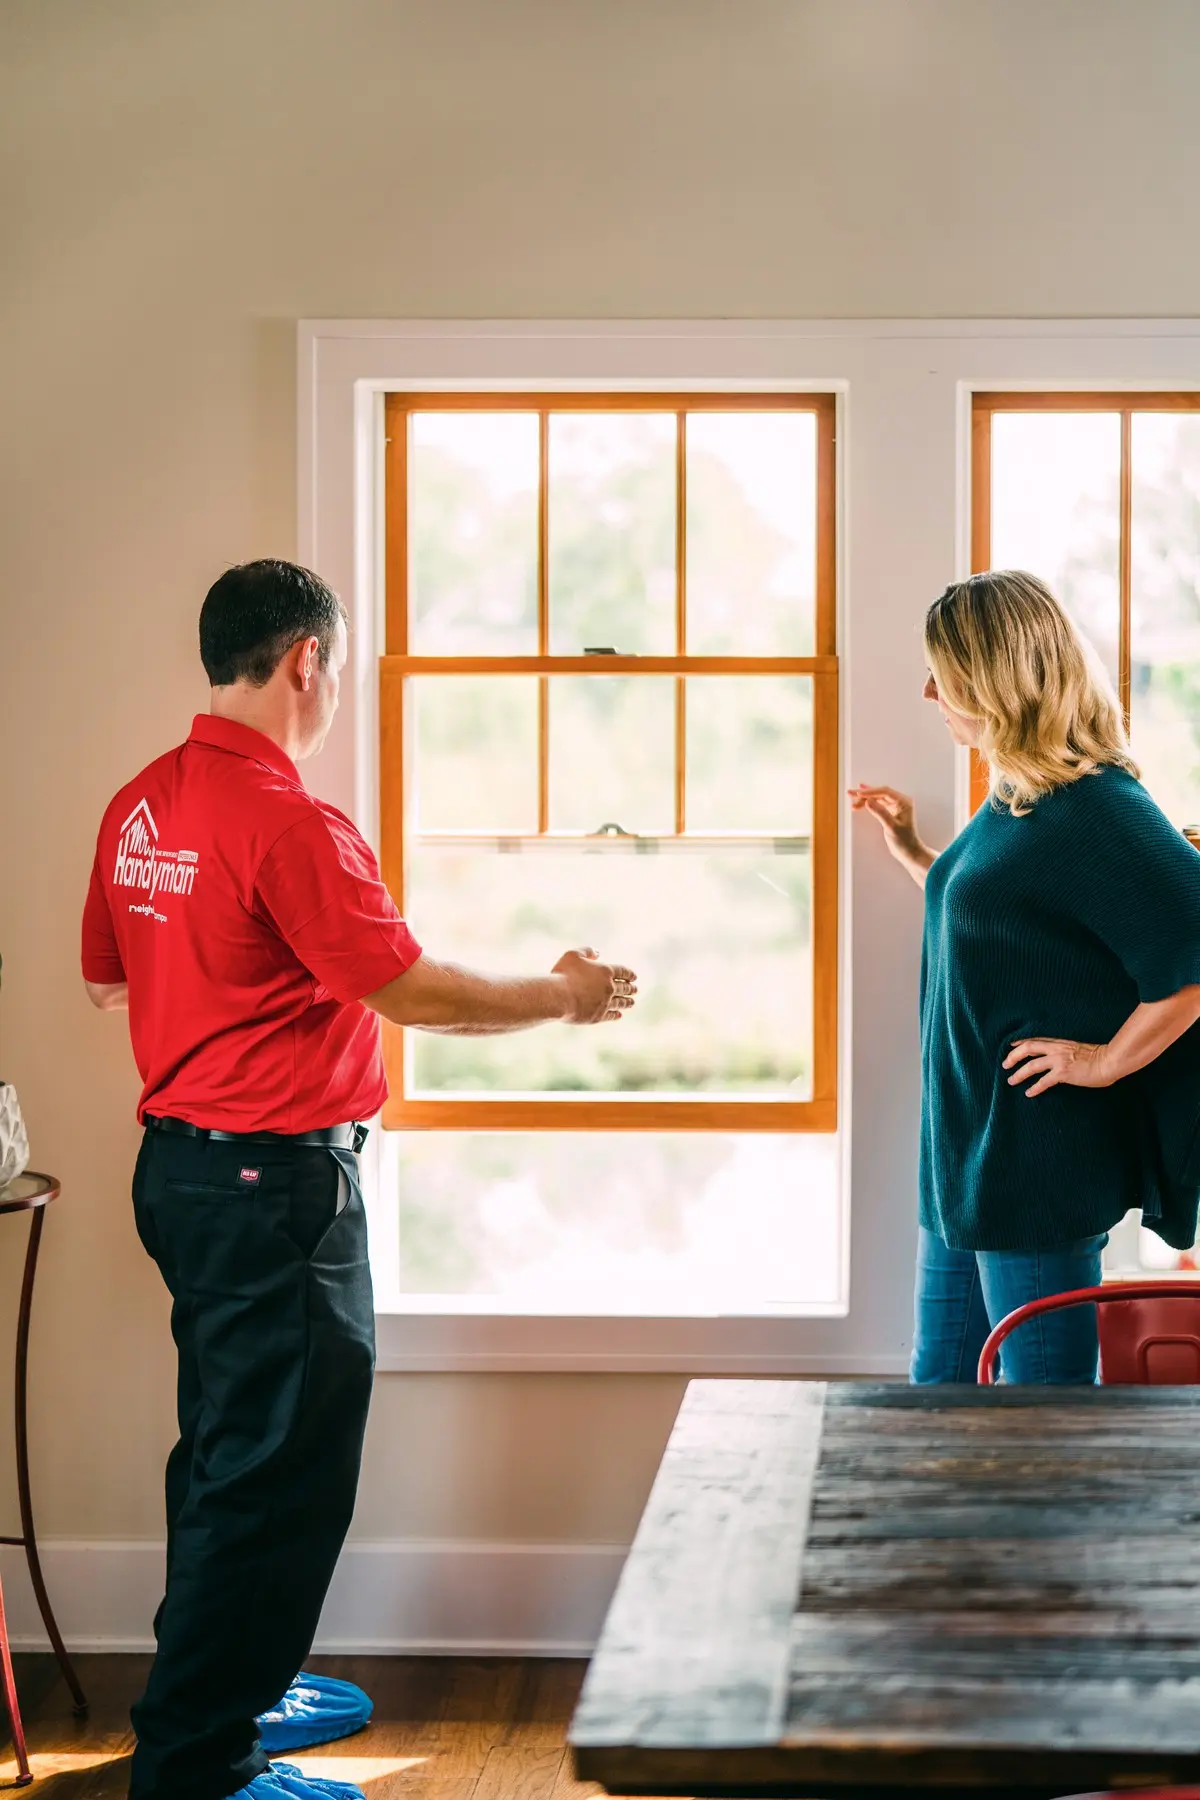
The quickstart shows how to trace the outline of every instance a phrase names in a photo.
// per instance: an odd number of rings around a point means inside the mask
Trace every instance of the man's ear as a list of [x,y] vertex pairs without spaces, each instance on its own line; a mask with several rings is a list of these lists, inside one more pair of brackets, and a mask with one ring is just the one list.
[[287,658],[297,686],[306,693],[310,689],[319,665],[319,641],[314,635],[296,643],[288,653]]

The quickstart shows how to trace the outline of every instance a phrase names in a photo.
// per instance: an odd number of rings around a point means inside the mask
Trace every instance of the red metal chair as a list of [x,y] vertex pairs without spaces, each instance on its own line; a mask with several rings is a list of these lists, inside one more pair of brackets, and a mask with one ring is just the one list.
[[1119,1282],[1052,1295],[1026,1304],[1006,1316],[991,1332],[981,1352],[977,1380],[982,1385],[993,1385],[1000,1344],[1016,1329],[1032,1317],[1079,1304],[1097,1304],[1100,1347],[1100,1380],[1107,1385],[1200,1385],[1200,1281],[1161,1278],[1145,1281]]
[[[992,1386],[1001,1343],[1027,1319],[1078,1304],[1097,1304],[1101,1381],[1108,1385],[1200,1385],[1200,1282],[1161,1278],[1139,1282],[1119,1282],[1050,1296],[1024,1305],[1005,1317],[990,1334],[980,1355],[978,1383]],[[1076,1796],[1073,1800],[1131,1800],[1136,1792],[1136,1800],[1200,1800],[1200,1787],[1125,1789],[1120,1794],[1105,1792]]]

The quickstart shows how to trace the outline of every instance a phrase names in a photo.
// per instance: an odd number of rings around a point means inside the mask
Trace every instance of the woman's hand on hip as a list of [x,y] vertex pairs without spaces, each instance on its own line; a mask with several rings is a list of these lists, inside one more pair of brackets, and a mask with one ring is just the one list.
[[937,854],[923,843],[917,831],[914,802],[911,797],[889,787],[861,783],[848,791],[853,811],[868,813],[880,823],[888,850],[919,884],[924,887],[925,876]]
[[1038,1076],[1037,1083],[1026,1091],[1029,1098],[1059,1084],[1089,1087],[1108,1087],[1147,1066],[1200,1021],[1200,983],[1192,983],[1160,1001],[1139,1003],[1107,1045],[1084,1044],[1069,1040],[1035,1038],[1015,1042],[1003,1067],[1018,1069],[1008,1083],[1015,1086]]
[[1002,1065],[1007,1070],[1014,1070],[1007,1084],[1014,1087],[1032,1081],[1026,1092],[1026,1098],[1035,1097],[1058,1085],[1097,1088],[1110,1086],[1114,1078],[1109,1065],[1109,1046],[1057,1039],[1035,1038],[1016,1042]]

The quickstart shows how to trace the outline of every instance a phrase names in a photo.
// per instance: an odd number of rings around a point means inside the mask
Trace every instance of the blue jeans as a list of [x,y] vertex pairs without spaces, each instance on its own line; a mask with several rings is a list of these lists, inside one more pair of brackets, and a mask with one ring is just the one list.
[[[909,1379],[914,1384],[975,1383],[979,1357],[990,1330],[1010,1312],[1034,1299],[1099,1284],[1107,1233],[1041,1251],[970,1252],[953,1249],[922,1227],[918,1247],[914,1336]],[[1077,1306],[1029,1320],[1004,1342],[1001,1352],[1001,1378],[1005,1383],[1050,1385],[1095,1384],[1098,1370],[1098,1344],[1095,1306]]]

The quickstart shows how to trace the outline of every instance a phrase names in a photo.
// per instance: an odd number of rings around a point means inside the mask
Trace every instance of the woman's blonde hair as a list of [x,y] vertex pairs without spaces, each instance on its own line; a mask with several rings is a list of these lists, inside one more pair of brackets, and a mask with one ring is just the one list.
[[1022,571],[990,571],[949,586],[930,608],[925,621],[925,653],[940,696],[951,709],[980,723],[979,751],[989,761],[992,798],[1020,816],[1053,789],[1113,764],[1138,777],[1116,695],[1101,664],[1044,582]]

